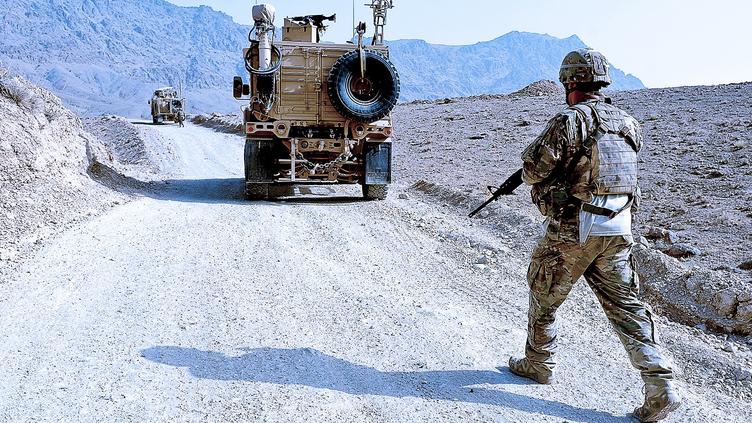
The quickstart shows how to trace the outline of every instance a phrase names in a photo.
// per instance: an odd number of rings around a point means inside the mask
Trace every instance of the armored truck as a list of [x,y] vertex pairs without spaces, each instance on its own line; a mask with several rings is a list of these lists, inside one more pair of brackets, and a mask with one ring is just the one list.
[[151,107],[151,114],[153,119],[153,123],[157,124],[165,122],[173,122],[181,125],[185,119],[185,99],[181,97],[175,89],[171,87],[158,88],[154,93],[152,98],[148,103]]
[[280,40],[275,39],[280,32],[274,27],[275,11],[272,5],[264,4],[253,6],[254,27],[249,35],[250,45],[242,53],[248,75],[247,83],[241,76],[233,78],[233,96],[248,103],[243,107],[245,142],[245,178],[247,199],[258,199],[291,195],[293,184],[359,184],[366,199],[385,199],[392,176],[392,145],[393,129],[391,113],[399,98],[400,86],[398,72],[389,58],[389,50],[382,40],[387,11],[393,7],[392,1],[373,0],[375,33],[369,45],[364,45],[365,22],[357,26],[357,41],[339,44],[322,43],[321,38],[327,27],[324,23],[336,21],[336,16],[312,15],[285,18]]

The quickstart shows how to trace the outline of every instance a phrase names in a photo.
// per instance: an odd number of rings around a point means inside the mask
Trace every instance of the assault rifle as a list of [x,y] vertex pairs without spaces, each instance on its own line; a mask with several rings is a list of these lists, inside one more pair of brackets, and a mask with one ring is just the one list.
[[490,186],[488,188],[492,195],[490,199],[484,203],[479,207],[469,214],[469,218],[472,218],[493,202],[498,200],[501,196],[512,195],[515,189],[516,189],[523,184],[522,174],[524,170],[520,169],[508,178],[501,186],[497,188]]

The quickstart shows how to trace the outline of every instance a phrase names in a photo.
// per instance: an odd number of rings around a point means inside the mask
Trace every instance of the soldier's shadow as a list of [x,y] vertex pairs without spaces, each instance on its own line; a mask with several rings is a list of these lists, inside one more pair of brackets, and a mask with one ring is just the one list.
[[529,383],[505,371],[457,370],[447,371],[383,372],[370,367],[352,363],[309,348],[290,349],[263,348],[246,350],[245,354],[235,357],[216,352],[172,346],[159,346],[142,350],[142,357],[154,362],[184,368],[194,377],[213,380],[258,382],[282,385],[297,385],[338,391],[354,395],[371,395],[393,397],[411,397],[458,401],[499,406],[514,409],[533,414],[538,413],[573,421],[588,422],[599,421],[631,421],[627,417],[613,415],[605,412],[580,408],[555,401],[525,396],[498,389],[502,385]]

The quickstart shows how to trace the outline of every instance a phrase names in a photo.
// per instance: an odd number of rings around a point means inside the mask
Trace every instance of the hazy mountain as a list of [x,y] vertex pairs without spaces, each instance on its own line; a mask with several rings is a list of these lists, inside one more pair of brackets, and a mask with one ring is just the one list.
[[[558,80],[559,67],[564,56],[572,50],[585,47],[585,43],[576,36],[562,39],[540,34],[517,32],[511,32],[494,40],[463,46],[434,45],[421,40],[402,40],[389,42],[392,56],[402,78],[402,100],[429,99],[496,93],[507,93],[515,91],[535,81],[546,79]],[[639,79],[612,66],[613,85],[611,89],[620,90],[645,88]]]
[[[206,7],[189,8],[179,7],[162,0],[117,1],[103,0],[5,0],[0,18],[0,62],[24,74],[50,88],[77,111],[88,113],[110,112],[123,114],[148,113],[146,103],[155,87],[182,83],[192,109],[209,110],[213,108],[226,109],[234,107],[230,89],[232,77],[242,69],[241,50],[247,43],[248,28],[237,24],[228,16]],[[217,95],[217,88],[223,89],[224,96]]]
[[[245,75],[240,52],[247,44],[248,27],[237,24],[229,16],[206,7],[189,8],[176,6],[163,0],[115,1],[111,0],[5,0],[0,18],[0,63],[26,75],[32,80],[51,89],[72,108],[82,114],[114,113],[127,116],[139,116],[148,113],[147,101],[155,88],[164,85],[183,86],[189,101],[189,112],[238,110],[239,105],[229,95],[233,75]],[[513,32],[497,39],[468,46],[433,45],[419,40],[403,40],[391,42],[392,56],[398,67],[403,81],[402,101],[514,91],[536,80],[556,78],[559,63],[566,52],[585,45],[576,37],[559,39],[545,35]],[[644,85],[636,78],[615,70],[616,89],[640,88]]]

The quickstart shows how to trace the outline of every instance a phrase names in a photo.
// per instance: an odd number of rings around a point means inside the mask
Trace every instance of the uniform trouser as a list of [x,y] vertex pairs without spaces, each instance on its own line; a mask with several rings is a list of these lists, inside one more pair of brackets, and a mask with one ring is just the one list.
[[528,281],[530,289],[529,323],[525,357],[537,367],[552,372],[554,367],[557,335],[556,311],[567,297],[576,281],[583,276],[596,296],[627,352],[633,366],[640,371],[645,383],[659,383],[674,378],[670,363],[660,352],[656,340],[653,318],[649,308],[638,299],[639,278],[636,272],[632,256],[633,236],[590,237],[585,244],[557,239],[549,233],[540,242],[534,252],[528,271]]

